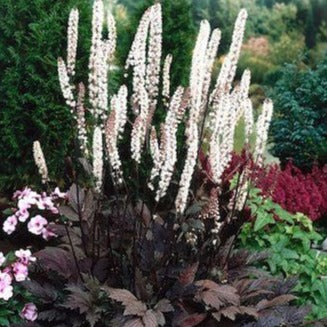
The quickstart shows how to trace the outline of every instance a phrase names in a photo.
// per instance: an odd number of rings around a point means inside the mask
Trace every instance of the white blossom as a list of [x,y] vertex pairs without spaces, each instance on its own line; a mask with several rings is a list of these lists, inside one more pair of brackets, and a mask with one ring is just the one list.
[[82,152],[85,156],[88,156],[87,139],[86,123],[85,118],[85,108],[84,104],[85,94],[85,87],[83,83],[79,83],[79,89],[77,105],[77,119],[78,137],[80,148]]
[[78,40],[78,29],[79,13],[77,9],[72,9],[69,16],[68,26],[67,39],[67,69],[68,75],[73,76],[75,75],[76,57],[77,48]]
[[95,179],[95,188],[96,192],[100,192],[101,190],[103,179],[103,147],[102,132],[100,128],[96,127],[94,130],[93,138],[93,142],[92,147],[93,145],[93,175]]
[[34,141],[33,146],[33,150],[34,160],[37,167],[38,167],[39,173],[42,179],[42,183],[46,183],[49,181],[48,170],[43,152],[39,141]]
[[261,165],[263,161],[263,156],[265,149],[268,136],[268,133],[269,127],[273,112],[273,104],[271,100],[267,98],[264,102],[262,112],[259,117],[257,122],[256,131],[256,139],[255,146],[254,157],[258,165]]
[[134,122],[132,131],[131,140],[131,149],[132,157],[139,165],[141,158],[141,154],[145,140],[147,127],[148,125],[149,101],[148,95],[146,89],[141,87],[140,90],[140,114],[136,118]]
[[112,169],[113,177],[117,183],[122,183],[121,160],[119,154],[118,141],[122,134],[127,120],[127,88],[123,85],[120,89],[117,95],[114,96],[111,101],[111,112],[107,120],[105,132],[107,149],[108,156]]
[[58,73],[60,85],[63,96],[66,100],[66,104],[71,108],[71,113],[73,113],[76,105],[76,102],[74,98],[73,91],[74,87],[70,84],[70,80],[68,74],[65,62],[62,58],[58,58]]
[[168,105],[170,98],[170,72],[173,56],[170,54],[168,54],[165,59],[164,63],[163,74],[163,82],[162,95],[165,105]]
[[176,135],[178,126],[182,118],[184,113],[185,107],[181,106],[184,90],[185,88],[179,87],[173,95],[163,128],[163,133],[165,133],[165,138],[166,142],[165,146],[162,150],[161,155],[161,162],[160,177],[159,186],[156,195],[156,201],[159,201],[166,193],[171,180],[175,164],[177,160],[177,142]]
[[161,160],[161,156],[157,135],[156,130],[154,126],[152,126],[150,136],[150,152],[152,157],[153,165],[150,176],[150,182],[148,183],[148,187],[152,190],[154,190],[153,180],[160,174]]
[[210,31],[210,24],[206,21],[202,21],[201,24],[199,33],[193,54],[190,78],[190,94],[191,98],[190,111],[190,115],[186,132],[187,153],[183,170],[175,203],[176,211],[181,214],[184,212],[186,205],[191,181],[196,163],[199,143],[199,134],[198,125],[201,109],[202,96],[205,74],[207,66],[205,61]]

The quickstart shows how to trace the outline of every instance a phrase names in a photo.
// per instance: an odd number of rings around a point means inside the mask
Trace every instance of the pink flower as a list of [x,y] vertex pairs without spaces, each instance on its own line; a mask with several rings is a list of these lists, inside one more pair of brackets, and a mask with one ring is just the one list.
[[9,235],[13,233],[15,231],[17,223],[18,223],[17,219],[15,215],[11,215],[13,216],[9,216],[5,221],[3,225],[3,231]]
[[28,275],[28,269],[27,265],[24,264],[20,262],[17,262],[13,264],[13,273],[16,281],[19,282],[26,280],[26,279]]
[[31,204],[27,201],[29,200],[22,199],[20,200],[19,200],[17,205],[19,210],[23,210],[23,211],[31,208]]
[[37,215],[30,220],[27,226],[30,233],[37,235],[41,235],[44,228],[48,223],[48,221],[43,217],[39,215]]
[[57,236],[50,228],[47,227],[42,230],[42,235],[43,239],[47,241],[52,238],[54,237],[58,237]]
[[32,303],[26,303],[20,314],[21,317],[29,321],[34,321],[36,320],[38,315],[37,312],[37,307]]
[[55,214],[56,214],[60,211],[55,207],[55,205],[53,202],[51,197],[47,197],[44,193],[40,199],[39,199],[37,203],[38,209],[43,210],[47,209],[48,210]]
[[1,251],[0,254],[0,266],[3,265],[6,260],[6,259],[3,253]]
[[21,209],[15,213],[16,216],[20,222],[25,222],[29,217],[29,210],[28,212],[27,208],[23,208],[25,209]]
[[32,256],[32,254],[30,250],[29,249],[25,250],[21,249],[15,252],[15,256],[20,260],[18,261],[26,265],[27,265],[31,262],[35,262],[36,260],[36,258]]
[[22,191],[18,190],[14,193],[13,198],[14,199],[22,199],[30,194],[31,190],[30,188],[25,187]]
[[10,275],[8,273],[0,271],[0,299],[2,299],[6,301],[13,296],[13,288],[11,285],[12,279]]
[[18,198],[18,208],[21,209],[27,209],[31,207],[32,205],[36,205],[37,202],[40,197],[40,195],[34,191],[28,188],[26,188],[22,191],[15,192],[14,197],[14,198]]
[[62,193],[58,187],[56,187],[54,191],[51,195],[54,199],[61,198],[59,199],[63,199],[67,197],[67,193],[63,192]]

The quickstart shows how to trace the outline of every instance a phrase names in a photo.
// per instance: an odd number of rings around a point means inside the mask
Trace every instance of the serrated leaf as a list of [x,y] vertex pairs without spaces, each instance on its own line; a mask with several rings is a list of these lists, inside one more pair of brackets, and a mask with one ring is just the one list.
[[162,299],[156,304],[155,309],[156,311],[165,312],[170,312],[174,310],[174,308],[171,303],[168,299]]
[[61,206],[60,205],[59,210],[60,215],[64,216],[71,221],[78,221],[79,219],[78,215],[71,207],[67,206]]
[[180,274],[178,280],[181,285],[185,286],[190,284],[194,281],[196,273],[198,269],[198,262],[197,262],[193,264],[184,269]]
[[260,230],[264,227],[269,224],[271,224],[275,223],[275,221],[271,215],[265,212],[259,212],[255,221],[254,228],[254,232],[256,232]]
[[178,325],[180,327],[191,327],[199,325],[202,322],[206,319],[207,315],[208,314],[202,313],[204,314],[192,314],[185,317],[179,320]]
[[158,325],[157,319],[155,313],[151,309],[146,311],[142,319],[145,327],[157,327]]
[[293,300],[297,299],[297,297],[293,295],[289,294],[286,294],[278,296],[271,300],[267,300],[265,299],[261,301],[256,305],[256,309],[259,311],[272,307],[277,306],[283,305]]

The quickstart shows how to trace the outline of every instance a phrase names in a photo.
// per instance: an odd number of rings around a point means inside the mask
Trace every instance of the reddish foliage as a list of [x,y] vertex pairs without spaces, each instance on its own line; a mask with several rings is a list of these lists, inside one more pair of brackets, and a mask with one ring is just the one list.
[[233,175],[233,172],[238,171],[244,168],[245,160],[250,167],[252,172],[252,178],[258,188],[262,190],[263,194],[272,198],[274,202],[280,204],[283,208],[292,213],[300,212],[306,215],[313,221],[320,219],[327,216],[327,164],[323,167],[314,166],[310,173],[304,173],[290,161],[283,170],[277,164],[264,167],[259,167],[254,164],[250,158],[246,159],[246,155],[243,153],[240,155],[234,154],[230,166],[224,173],[226,181]]
[[293,213],[300,212],[306,215],[314,221],[327,215],[327,164],[322,168],[316,167],[309,173],[304,173],[291,163],[288,163],[284,170],[281,170],[278,165],[269,166],[262,171],[258,176],[256,183],[259,188],[262,189],[264,194],[271,196],[274,201],[279,204],[285,209]]

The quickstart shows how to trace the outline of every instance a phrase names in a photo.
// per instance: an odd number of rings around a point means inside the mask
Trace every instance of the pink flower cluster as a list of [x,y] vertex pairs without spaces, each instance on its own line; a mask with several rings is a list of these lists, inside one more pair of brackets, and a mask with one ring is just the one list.
[[[9,264],[0,271],[0,298],[6,301],[10,299],[13,295],[13,288],[12,284],[14,281],[19,282],[25,281],[28,277],[28,267],[30,263],[35,261],[37,258],[33,257],[31,251],[27,249],[27,250],[21,249],[15,252],[16,261]],[[6,261],[4,254],[0,251],[0,269],[2,265],[3,266]]]
[[[16,261],[8,265],[4,268],[0,270],[0,300],[8,301],[13,295],[14,288],[13,287],[13,281],[22,282],[28,278],[28,267],[30,263],[35,261],[36,259],[32,254],[30,250],[25,250],[21,249],[15,252]],[[37,310],[36,306],[32,303],[26,303],[20,314],[21,317],[29,321],[35,321],[37,318]],[[0,269],[6,261],[4,254],[0,251]]]
[[58,187],[49,196],[44,192],[39,194],[27,187],[21,191],[16,191],[12,199],[17,200],[17,211],[6,219],[3,224],[3,231],[9,235],[15,231],[19,222],[24,223],[29,219],[27,226],[29,232],[36,235],[41,235],[46,240],[56,236],[46,218],[38,214],[32,217],[32,211],[38,210],[43,211],[48,211],[53,214],[58,214],[59,212],[56,202],[57,200],[66,198],[66,193],[61,192]]

